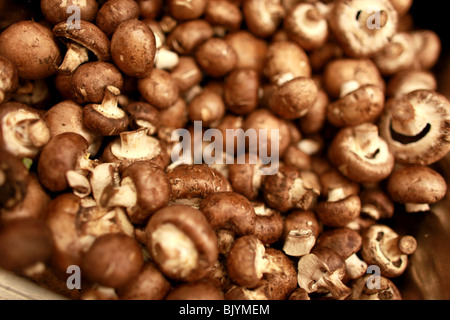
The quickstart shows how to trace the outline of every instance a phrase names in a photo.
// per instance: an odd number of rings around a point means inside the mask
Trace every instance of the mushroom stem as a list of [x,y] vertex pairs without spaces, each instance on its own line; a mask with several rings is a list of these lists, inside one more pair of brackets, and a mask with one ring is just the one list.
[[162,49],[157,50],[155,60],[155,68],[170,70],[177,66],[179,59],[178,55],[174,52],[166,49],[164,48],[160,48]]
[[64,59],[62,63],[58,68],[59,72],[66,74],[71,74],[82,64],[89,61],[88,49],[75,43],[69,43],[67,46],[67,51],[65,55]]
[[323,283],[322,287],[326,288],[332,294],[333,298],[340,300],[343,300],[348,297],[351,293],[351,289],[344,284],[337,276],[334,275],[337,273],[333,273],[329,275],[326,275],[320,279],[318,283],[323,282]]
[[354,128],[355,141],[360,150],[362,151],[364,156],[370,158],[374,155],[379,148],[378,128],[374,125],[370,124],[363,124]]
[[345,260],[346,266],[346,273],[349,278],[353,280],[358,278],[362,276],[366,273],[368,267],[367,263],[359,258],[356,253],[354,253]]
[[121,149],[121,153],[124,154],[132,154],[140,148],[146,145],[146,138],[148,130],[148,128],[143,128],[133,131],[128,131],[120,133]]
[[366,204],[361,207],[361,213],[362,213],[375,220],[379,220],[381,218],[381,214],[380,211],[375,205],[371,204]]
[[101,205],[100,201],[102,196],[104,192],[108,187],[112,187],[116,186],[119,178],[117,170],[119,165],[111,163],[104,163],[95,167],[91,174],[90,179],[90,183],[92,187],[92,193],[93,197],[98,205]]
[[401,134],[408,136],[414,136],[420,134],[424,129],[428,123],[426,115],[421,115],[417,114],[413,105],[405,100],[400,100],[393,105],[391,110],[392,116],[392,129]]
[[219,253],[223,255],[227,255],[229,252],[234,242],[235,237],[235,233],[232,230],[222,229],[217,232],[217,234]]
[[50,132],[45,122],[39,119],[28,119],[18,122],[15,128],[15,134],[18,139],[22,142],[24,146],[31,146],[39,148],[45,145],[49,141],[50,137]]
[[75,195],[81,198],[83,198],[87,196],[91,193],[91,186],[89,181],[86,176],[74,170],[70,170],[66,172],[66,178],[69,185],[72,188]]
[[113,86],[107,86],[105,90],[104,96],[100,105],[96,105],[95,109],[99,112],[108,116],[115,118],[120,118],[125,115],[124,111],[118,106],[120,91],[119,89]]
[[299,257],[308,254],[311,250],[315,243],[316,239],[315,235],[311,230],[307,229],[301,229],[297,230],[291,230],[286,238],[284,243],[283,250],[287,255]]
[[120,207],[131,208],[135,206],[137,202],[137,193],[136,188],[133,182],[130,177],[125,177],[122,181],[120,187],[114,187],[109,190],[105,190],[104,194],[103,194],[100,202],[103,207]]
[[413,254],[417,247],[417,243],[414,237],[410,236],[404,236],[400,237],[397,237],[390,239],[383,244],[383,250],[387,256],[392,257],[406,254],[407,255]]
[[430,208],[429,204],[424,203],[424,204],[411,203],[407,203],[406,202],[405,207],[406,212],[410,213],[415,212],[423,212],[430,211]]

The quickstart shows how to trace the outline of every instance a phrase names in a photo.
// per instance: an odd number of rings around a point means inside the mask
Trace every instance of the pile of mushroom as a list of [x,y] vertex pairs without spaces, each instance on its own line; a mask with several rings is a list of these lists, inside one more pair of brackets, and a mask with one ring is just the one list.
[[[450,101],[437,91],[436,77],[430,71],[440,55],[441,41],[433,31],[399,25],[407,16],[413,1],[385,0],[240,0],[94,0],[80,1],[40,0],[40,14],[33,20],[10,21],[0,32],[0,266],[71,299],[255,299],[259,300],[362,299],[402,299],[396,280],[408,268],[408,258],[418,246],[414,237],[392,229],[390,219],[399,211],[424,214],[446,195],[447,184],[437,165],[450,151]],[[173,138],[176,128],[194,132],[194,121],[201,121],[203,129],[240,130],[278,129],[278,136],[269,135],[267,146],[276,145],[279,151],[279,170],[272,175],[262,175],[263,162],[214,164],[172,160]],[[81,288],[67,288],[68,268],[75,266],[81,268]],[[69,8],[72,4],[79,8],[81,20],[74,27]],[[234,141],[224,140],[223,151],[241,141],[236,135]],[[246,160],[252,147],[246,145]]]

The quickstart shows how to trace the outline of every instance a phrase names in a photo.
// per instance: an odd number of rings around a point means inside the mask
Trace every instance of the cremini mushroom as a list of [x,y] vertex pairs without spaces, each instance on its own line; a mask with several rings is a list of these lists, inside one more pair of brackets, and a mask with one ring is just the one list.
[[288,214],[284,220],[284,223],[282,239],[284,240],[283,247],[283,252],[289,256],[299,257],[308,254],[315,245],[321,231],[321,227],[316,216],[313,211],[294,210]]
[[0,104],[4,102],[8,97],[8,95],[12,93],[17,89],[19,85],[19,81],[18,74],[17,70],[13,63],[8,59],[0,55]]
[[112,0],[104,3],[100,8],[96,16],[95,24],[109,37],[113,34],[116,29],[122,22],[133,19],[138,19],[140,15],[140,9],[139,5],[136,1],[132,0]]

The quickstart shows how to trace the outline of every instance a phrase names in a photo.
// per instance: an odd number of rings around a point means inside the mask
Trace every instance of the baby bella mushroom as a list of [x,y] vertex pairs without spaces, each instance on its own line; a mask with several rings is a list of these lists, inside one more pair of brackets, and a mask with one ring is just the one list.
[[217,238],[214,231],[209,224],[202,212],[187,205],[172,205],[161,209],[154,214],[149,220],[146,227],[145,232],[147,236],[147,248],[153,260],[158,267],[168,278],[180,281],[191,282],[199,280],[205,277],[209,270],[214,264],[218,258],[218,253]]
[[19,85],[19,81],[18,74],[17,70],[13,63],[8,59],[0,55],[0,104],[3,103],[8,96],[8,94],[13,93],[17,89]]
[[426,166],[410,165],[395,170],[390,176],[387,183],[387,190],[392,200],[398,203],[405,204],[405,210],[408,212],[430,211],[430,205],[437,202],[445,197],[447,189],[447,183],[443,177],[436,171]]
[[375,265],[379,267],[382,276],[391,278],[400,276],[406,269],[408,262],[408,255],[413,254],[417,247],[417,243],[414,237],[410,236],[399,236],[393,229],[386,225],[376,224],[370,227],[364,232],[361,253],[363,260],[369,265]]
[[394,156],[389,147],[388,143],[378,135],[378,127],[371,123],[365,123],[352,127],[347,127],[343,128],[335,135],[328,151],[328,155],[329,159],[344,176],[356,182],[378,182],[388,177],[394,166]]
[[288,214],[284,220],[283,236],[281,237],[284,239],[283,250],[289,256],[299,257],[308,254],[314,246],[321,230],[318,219],[312,211],[294,210]]
[[400,97],[391,99],[386,104],[385,110],[380,119],[379,127],[381,136],[388,144],[390,149],[394,155],[396,161],[406,164],[429,165],[438,161],[444,157],[450,149],[450,104],[446,97],[436,92],[427,90],[417,90]]

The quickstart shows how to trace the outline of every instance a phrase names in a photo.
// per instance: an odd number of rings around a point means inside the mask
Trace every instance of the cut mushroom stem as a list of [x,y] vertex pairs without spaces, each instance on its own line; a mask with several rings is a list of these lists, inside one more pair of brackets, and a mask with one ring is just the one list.
[[71,74],[82,64],[89,61],[88,49],[85,47],[72,42],[67,45],[67,51],[65,55],[64,59],[62,63],[58,69],[60,73],[67,74]]
[[350,80],[345,82],[341,85],[339,96],[340,94],[340,97],[343,97],[352,92],[355,91],[361,87],[360,83],[358,81],[354,80]]
[[113,163],[103,163],[98,165],[92,170],[90,178],[90,182],[92,189],[92,195],[97,204],[100,205],[102,196],[105,191],[109,187],[113,187],[118,185],[119,178],[118,169],[118,165]]
[[410,203],[406,203],[405,206],[405,211],[409,213],[418,212],[426,212],[431,210],[430,205],[425,203],[423,204]]
[[102,206],[107,207],[121,207],[130,208],[135,206],[137,202],[137,193],[136,188],[131,178],[127,177],[122,179],[121,186],[113,188],[108,191],[106,189],[101,201]]
[[148,128],[143,128],[135,131],[130,131],[122,132],[120,135],[121,144],[120,145],[120,153],[124,155],[133,155],[137,153],[142,153],[143,151],[138,150],[143,149],[142,146],[146,145],[147,136]]
[[401,134],[408,136],[415,136],[421,133],[426,127],[428,123],[428,119],[426,114],[417,114],[413,105],[405,100],[399,100],[398,103],[393,104],[391,109],[392,115],[392,129]]
[[306,229],[299,229],[297,230],[291,230],[286,238],[284,243],[283,250],[287,255],[299,257],[307,254],[310,252],[316,241],[316,238],[312,230]]
[[417,247],[417,243],[414,237],[410,236],[406,235],[408,236],[405,236],[393,238],[389,240],[384,244],[383,249],[384,250],[386,255],[389,256],[398,256],[403,254],[410,255],[415,251]]
[[236,236],[234,231],[225,229],[222,229],[217,232],[217,234],[219,253],[223,255],[227,255],[231,248],[234,242]]
[[39,148],[43,146],[49,141],[50,137],[50,132],[47,126],[43,120],[37,119],[27,119],[19,122],[15,128],[15,134],[17,138],[21,141],[24,146],[30,147],[34,147]]
[[374,157],[376,153],[379,148],[378,130],[376,126],[371,126],[361,125],[356,127],[355,128],[355,141],[357,145],[362,152],[364,156],[370,159]]
[[346,266],[346,276],[351,279],[353,280],[358,278],[362,276],[366,273],[368,267],[367,263],[359,258],[356,253],[355,253],[351,255],[345,260]]

